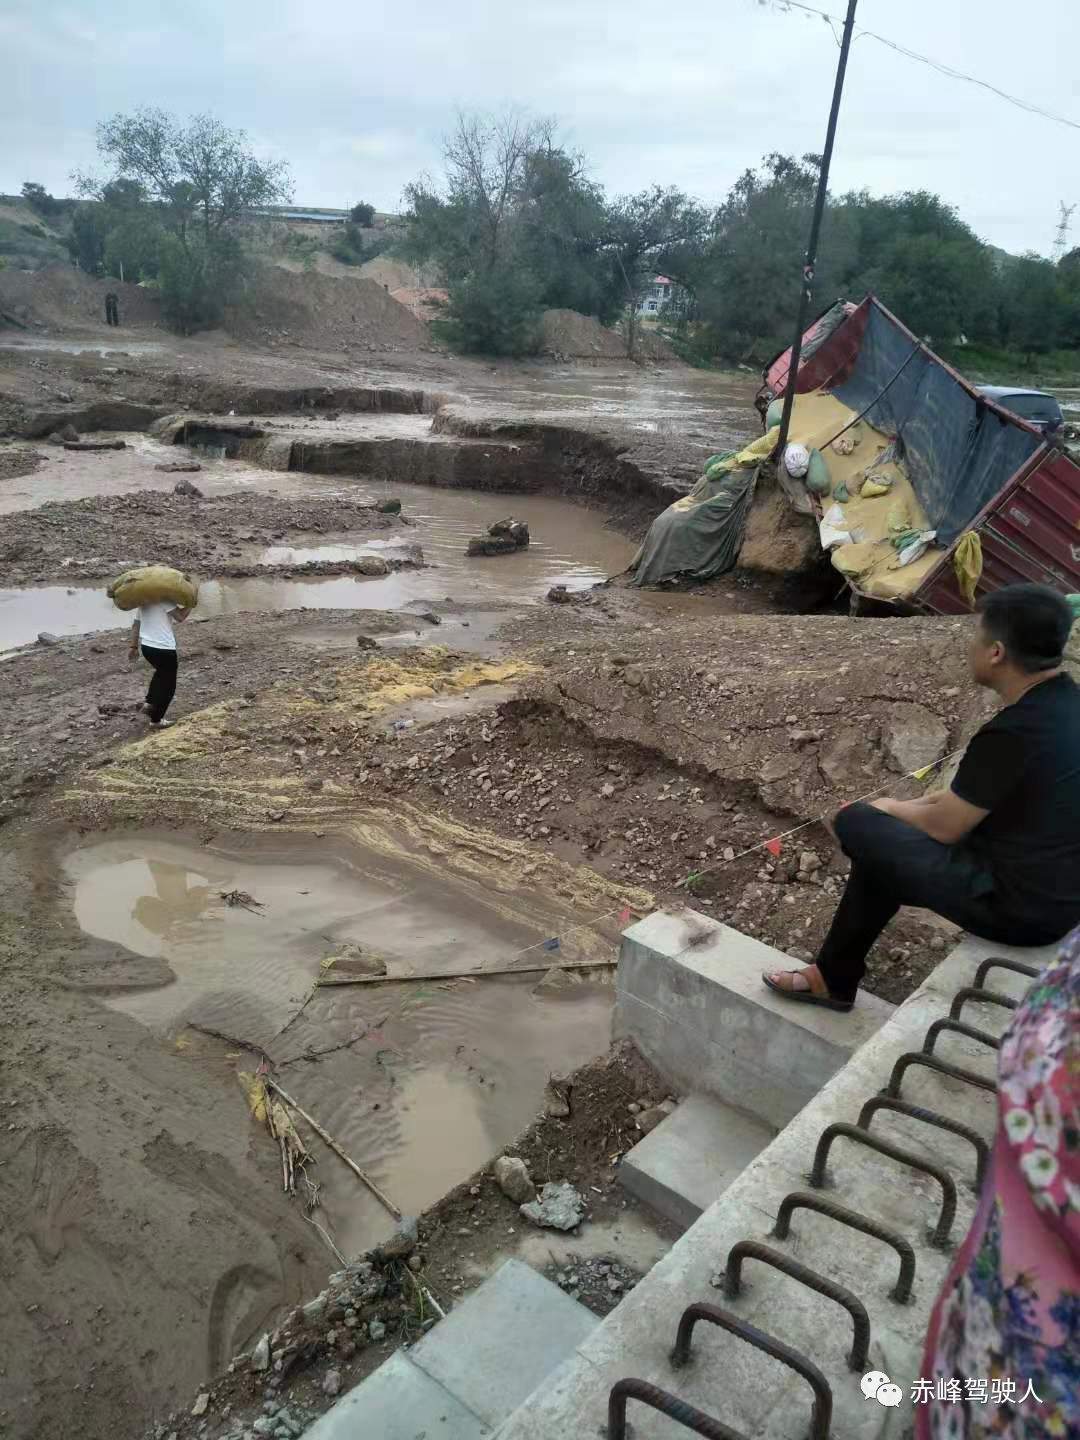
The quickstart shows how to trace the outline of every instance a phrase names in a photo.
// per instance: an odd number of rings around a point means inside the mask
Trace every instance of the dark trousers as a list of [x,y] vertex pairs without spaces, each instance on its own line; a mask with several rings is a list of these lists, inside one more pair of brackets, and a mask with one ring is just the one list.
[[108,325],[115,326],[119,326],[118,305],[113,299],[106,298],[106,320]]
[[967,846],[940,844],[919,830],[862,802],[843,809],[835,820],[836,833],[852,865],[848,883],[816,962],[833,997],[852,1001],[865,973],[865,958],[881,932],[903,904],[929,909],[981,938],[1007,945],[1032,946],[1054,943],[1061,936],[1038,930],[1029,922],[1011,914],[1003,898],[995,892],[993,875]]
[[174,696],[177,682],[178,656],[176,649],[163,649],[142,645],[141,650],[143,656],[153,668],[153,674],[147,691],[146,700],[151,721],[157,723],[163,718]]

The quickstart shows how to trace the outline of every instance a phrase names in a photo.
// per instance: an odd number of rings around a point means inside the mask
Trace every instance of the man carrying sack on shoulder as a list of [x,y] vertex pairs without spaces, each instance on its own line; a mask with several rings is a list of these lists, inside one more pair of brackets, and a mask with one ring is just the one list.
[[950,788],[913,801],[885,799],[848,805],[835,817],[835,832],[852,866],[846,889],[815,963],[800,970],[769,973],[762,977],[769,989],[790,1001],[849,1012],[865,973],[866,956],[883,929],[904,904],[929,909],[985,940],[1021,947],[1054,944],[1080,922],[1080,690],[1062,667],[1073,616],[1069,603],[1049,587],[1017,583],[986,597],[968,655],[973,680],[997,693],[1003,706],[970,741]]
[[173,625],[187,619],[191,609],[158,603],[140,606],[131,630],[130,655],[132,660],[136,659],[140,651],[153,670],[145,701],[141,708],[148,715],[151,727],[159,729],[171,724],[164,718],[177,689],[178,651]]

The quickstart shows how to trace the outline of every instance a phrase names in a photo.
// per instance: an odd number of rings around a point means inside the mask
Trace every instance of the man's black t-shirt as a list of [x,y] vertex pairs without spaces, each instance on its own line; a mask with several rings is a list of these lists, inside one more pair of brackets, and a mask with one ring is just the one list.
[[1036,924],[1041,932],[1063,934],[1080,922],[1080,690],[1068,676],[1060,675],[1032,687],[1019,701],[1000,710],[973,738],[961,762],[951,789],[962,799],[990,813],[970,835],[968,845],[993,874],[995,897],[1011,916]]

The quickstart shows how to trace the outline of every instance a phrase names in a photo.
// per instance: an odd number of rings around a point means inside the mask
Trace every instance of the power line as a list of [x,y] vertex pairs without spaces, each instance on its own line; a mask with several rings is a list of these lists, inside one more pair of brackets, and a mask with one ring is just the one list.
[[[904,57],[926,65],[945,77],[973,85],[1028,113],[1063,125],[1075,130],[1080,130],[1080,123],[1014,96],[992,84],[930,57],[914,51],[871,30],[861,29],[856,32],[856,39],[866,37],[875,40]],[[756,0],[760,6],[769,6],[785,12],[795,10],[821,18],[832,27],[834,23],[842,23],[842,18],[798,0]]]

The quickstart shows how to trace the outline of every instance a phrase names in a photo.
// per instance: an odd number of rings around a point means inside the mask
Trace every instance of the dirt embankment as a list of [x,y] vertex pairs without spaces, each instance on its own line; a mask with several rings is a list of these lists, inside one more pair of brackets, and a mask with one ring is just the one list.
[[[625,336],[615,329],[604,326],[594,318],[569,309],[553,309],[543,312],[540,322],[540,353],[560,358],[627,361],[627,344]],[[639,327],[635,342],[639,358],[651,361],[674,361],[676,357],[670,345],[661,337]]]
[[[5,516],[0,557],[8,583],[25,584],[105,578],[139,563],[167,563],[187,572],[217,577],[302,571],[305,567],[294,565],[268,567],[257,563],[253,551],[292,538],[346,533],[359,545],[366,534],[383,540],[399,536],[403,546],[416,543],[416,533],[397,515],[380,513],[374,503],[324,496],[295,499],[261,494],[255,504],[249,495],[194,496],[142,492],[43,505]],[[342,574],[354,567],[344,560],[338,568]],[[198,482],[198,473],[176,478]]]
[[[963,665],[964,626],[950,621],[850,621],[837,617],[726,617],[654,631],[612,620],[611,608],[558,606],[544,612],[545,639],[530,655],[542,668],[498,714],[400,732],[364,723],[352,697],[367,685],[390,685],[377,658],[357,663],[325,692],[325,718],[305,700],[299,710],[285,694],[269,694],[203,733],[198,716],[184,728],[184,751],[163,751],[173,812],[190,819],[183,797],[189,784],[198,796],[219,767],[233,794],[245,775],[256,788],[268,772],[283,773],[335,797],[334,804],[413,806],[488,829],[666,899],[687,899],[788,952],[808,956],[822,939],[847,867],[824,823],[843,804],[868,794],[917,792],[907,773],[947,755],[972,732],[975,716]],[[890,999],[906,994],[938,958],[940,931],[909,917],[888,931],[873,955],[870,985]],[[451,655],[419,667],[434,685]],[[786,836],[776,859],[759,847],[777,835]],[[155,781],[149,770],[143,777],[152,800]],[[348,736],[328,747],[327,734]],[[124,818],[146,818],[137,807]]]
[[64,331],[77,333],[86,328],[101,329],[107,338],[114,340],[117,349],[122,348],[121,331],[105,327],[105,295],[116,293],[123,329],[151,329],[160,326],[160,304],[156,290],[107,278],[93,277],[70,265],[53,265],[34,272],[9,269],[0,271],[0,335],[5,323],[19,329]]
[[[335,277],[312,273],[297,274],[277,267],[260,265],[252,273],[242,300],[228,308],[222,329],[235,340],[258,344],[288,344],[324,349],[423,351],[433,346],[427,325],[373,280],[351,276]],[[117,294],[121,325],[106,332],[120,350],[124,331],[159,328],[162,324],[157,289],[90,276],[71,266],[57,265],[34,272],[0,271],[0,320],[18,329],[75,331],[104,325],[106,293]]]
[[288,344],[326,349],[386,351],[416,351],[434,348],[428,326],[374,280],[353,276],[334,277],[312,272],[298,274],[273,266],[260,266],[253,276],[242,302],[228,309],[223,327],[234,339],[259,344]]
[[[838,617],[722,617],[657,634],[610,633],[605,625],[584,636],[580,617],[558,614],[548,632],[564,636],[539,653],[551,665],[501,709],[499,723],[468,719],[454,727],[375,744],[366,763],[367,783],[397,798],[449,808],[452,814],[584,862],[604,874],[698,906],[793,955],[809,958],[822,940],[841,890],[847,865],[824,823],[841,805],[869,794],[911,795],[921,787],[904,776],[958,748],[984,712],[965,676],[963,623],[929,620],[851,621]],[[869,987],[893,1001],[903,998],[939,959],[947,932],[908,915],[890,927],[872,954]],[[759,847],[777,834],[786,836],[776,859]]]

